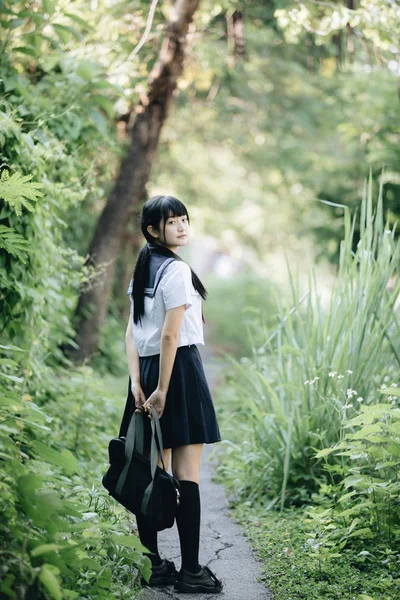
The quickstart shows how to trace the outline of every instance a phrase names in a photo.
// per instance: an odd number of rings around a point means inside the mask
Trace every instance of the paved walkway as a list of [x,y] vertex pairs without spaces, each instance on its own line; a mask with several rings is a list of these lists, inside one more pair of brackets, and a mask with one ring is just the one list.
[[[210,455],[218,444],[204,445],[200,478],[201,513],[200,550],[199,563],[208,565],[223,582],[224,588],[220,594],[182,594],[175,592],[173,586],[162,588],[144,588],[140,598],[144,600],[165,600],[170,599],[181,600],[185,598],[193,597],[197,600],[214,600],[218,599],[233,600],[270,600],[271,596],[267,589],[257,579],[260,574],[260,567],[249,546],[248,540],[244,537],[241,527],[230,518],[224,488],[212,481],[214,460]],[[159,549],[161,556],[174,561],[178,571],[180,567],[180,551],[179,540],[176,524],[172,528],[159,533]],[[223,368],[221,364],[215,361],[207,348],[200,347],[208,382],[212,392],[218,383],[219,375]]]

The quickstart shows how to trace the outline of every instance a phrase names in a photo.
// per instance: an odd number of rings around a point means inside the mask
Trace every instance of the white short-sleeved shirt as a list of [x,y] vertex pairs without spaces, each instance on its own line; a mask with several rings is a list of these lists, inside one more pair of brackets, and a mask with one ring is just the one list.
[[134,340],[140,357],[149,356],[160,353],[161,337],[166,311],[184,304],[186,305],[185,311],[179,334],[178,347],[193,344],[199,344],[204,345],[204,340],[202,314],[202,297],[194,288],[191,278],[191,270],[188,264],[182,261],[173,260],[166,268],[155,292],[154,297],[144,296],[144,303],[145,313],[142,317],[142,325],[133,323],[133,316],[134,302],[131,295],[133,279],[131,280],[126,294],[130,296],[131,305],[130,310],[132,319]]

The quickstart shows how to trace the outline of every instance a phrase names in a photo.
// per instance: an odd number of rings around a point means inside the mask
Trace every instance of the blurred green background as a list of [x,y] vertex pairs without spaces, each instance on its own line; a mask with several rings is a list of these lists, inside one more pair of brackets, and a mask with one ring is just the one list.
[[[137,217],[144,200],[156,194],[172,194],[186,203],[191,221],[191,236],[181,255],[200,276],[209,292],[204,308],[208,360],[221,368],[221,382],[215,397],[225,441],[220,447],[218,475],[227,488],[245,526],[268,530],[270,510],[295,510],[292,526],[308,564],[289,563],[268,554],[262,559],[286,577],[269,581],[275,592],[309,600],[338,597],[395,600],[399,593],[398,544],[400,521],[398,497],[399,433],[399,302],[400,128],[399,105],[400,58],[400,5],[394,0],[295,1],[291,0],[198,2],[95,0],[0,0],[0,457],[5,475],[0,485],[0,593],[17,599],[138,597],[141,573],[149,577],[150,567],[131,520],[109,498],[99,483],[108,463],[107,443],[117,433],[127,382],[125,335],[129,306],[125,292],[143,241]],[[175,11],[189,8],[195,8],[190,26],[183,34],[186,43],[182,70],[157,98],[163,122],[151,121],[151,93]],[[121,168],[134,148],[148,170],[138,193],[132,193],[119,225],[101,234],[100,224],[121,205]],[[138,114],[149,118],[149,131],[161,130],[150,153],[135,129]],[[91,350],[78,362],[67,350],[81,348],[94,333]],[[140,170],[133,162],[126,170],[131,185]],[[106,258],[93,262],[94,239]],[[94,321],[85,338],[80,323]],[[266,544],[255,536],[261,554]],[[316,584],[309,587],[303,573]]]

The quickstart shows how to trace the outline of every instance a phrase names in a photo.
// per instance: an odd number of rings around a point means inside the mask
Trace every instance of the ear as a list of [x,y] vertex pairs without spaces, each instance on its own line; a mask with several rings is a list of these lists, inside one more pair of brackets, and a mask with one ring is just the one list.
[[149,225],[147,228],[147,230],[150,234],[152,237],[157,238],[159,237],[159,235],[152,225]]

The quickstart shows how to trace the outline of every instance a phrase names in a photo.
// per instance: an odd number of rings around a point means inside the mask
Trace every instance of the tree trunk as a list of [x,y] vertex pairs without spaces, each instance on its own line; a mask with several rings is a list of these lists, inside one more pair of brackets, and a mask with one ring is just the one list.
[[121,163],[119,173],[112,193],[99,219],[89,250],[89,263],[95,266],[101,265],[105,266],[104,273],[96,279],[96,283],[86,292],[80,295],[76,311],[78,323],[76,343],[80,346],[76,349],[71,348],[66,351],[75,362],[81,362],[90,357],[98,347],[100,330],[105,320],[115,269],[115,261],[119,252],[125,229],[135,209],[145,196],[145,188],[159,140],[162,127],[167,117],[171,99],[179,78],[183,70],[184,52],[189,26],[201,0],[177,0],[173,8],[159,57],[149,77],[148,93],[142,97],[136,111],[136,117],[130,133],[130,145],[124,158]]
[[233,68],[240,58],[246,58],[245,35],[243,12],[238,10],[226,13],[227,35],[228,45],[230,50],[228,57],[229,68]]

